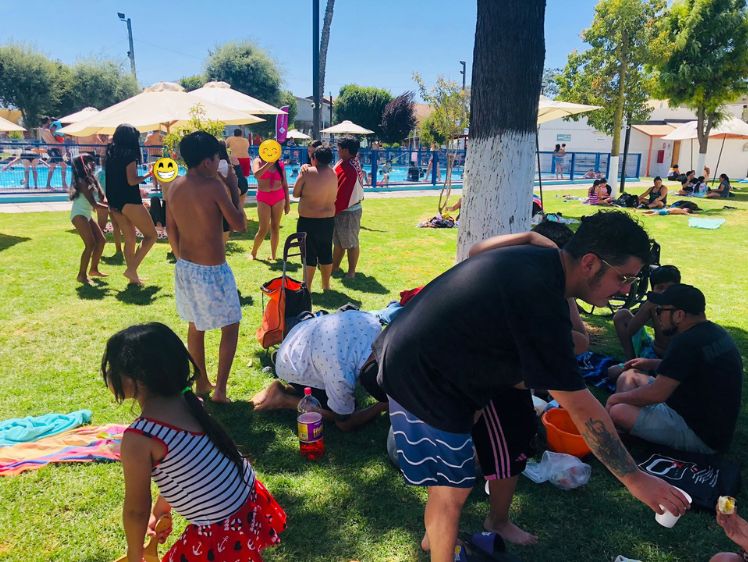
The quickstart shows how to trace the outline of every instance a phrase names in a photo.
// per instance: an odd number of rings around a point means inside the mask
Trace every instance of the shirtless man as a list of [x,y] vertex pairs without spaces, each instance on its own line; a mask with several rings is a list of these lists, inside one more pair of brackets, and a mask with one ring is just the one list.
[[[225,259],[225,249],[222,236],[222,219],[226,220],[233,231],[246,231],[246,218],[240,206],[237,177],[230,167],[225,183],[220,180],[217,173],[219,162],[219,141],[203,130],[186,135],[180,142],[180,152],[188,168],[187,175],[175,180],[167,193],[167,229],[170,245],[177,260],[175,276],[177,310],[181,318],[188,322],[188,349],[199,370],[196,392],[204,395],[214,390],[212,400],[227,403],[226,387],[237,345],[241,308],[234,276]],[[204,342],[204,331],[218,328],[222,331],[220,344],[216,385],[214,389],[207,376]]]
[[332,242],[334,226],[335,206],[338,184],[336,175],[330,166],[332,159],[332,150],[324,145],[316,148],[311,156],[312,165],[302,170],[294,186],[293,196],[300,199],[298,210],[297,232],[306,232],[306,265],[304,273],[304,280],[310,292],[317,265],[321,269],[323,291],[329,290],[332,271]]

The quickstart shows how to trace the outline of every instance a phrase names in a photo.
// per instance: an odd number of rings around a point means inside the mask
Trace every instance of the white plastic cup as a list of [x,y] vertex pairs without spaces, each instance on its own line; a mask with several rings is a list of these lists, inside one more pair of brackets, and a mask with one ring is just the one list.
[[[680,517],[671,513],[661,505],[659,506],[664,510],[664,514],[655,514],[655,520],[661,525],[667,528],[672,528],[676,524]],[[692,502],[691,496],[680,488],[674,487],[678,490],[685,496],[690,506]]]

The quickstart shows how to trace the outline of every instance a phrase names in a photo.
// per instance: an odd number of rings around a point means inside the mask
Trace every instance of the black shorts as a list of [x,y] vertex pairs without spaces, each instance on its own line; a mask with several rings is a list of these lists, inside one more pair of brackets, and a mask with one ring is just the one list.
[[[320,404],[323,409],[330,410],[328,403],[328,398],[326,393],[324,389],[318,389],[312,387],[312,396],[318,400]],[[293,390],[295,395],[302,397],[304,396],[304,392],[305,386],[294,383],[289,383]]]
[[495,394],[490,402],[481,412],[481,416],[472,428],[472,436],[478,459],[483,473],[486,480],[507,479],[520,474],[525,468],[527,459],[534,454],[532,442],[537,431],[537,420],[530,390],[507,388]]
[[311,266],[332,264],[332,245],[335,222],[335,217],[321,218],[315,218],[299,217],[297,223],[297,232],[304,232],[307,234],[306,239],[306,265]]
[[49,148],[47,152],[48,152],[49,156],[49,163],[59,163],[63,162],[63,158],[61,150],[57,148]]
[[242,169],[240,165],[233,166],[238,179],[238,187],[241,195],[246,194],[249,188],[247,178],[243,174]]

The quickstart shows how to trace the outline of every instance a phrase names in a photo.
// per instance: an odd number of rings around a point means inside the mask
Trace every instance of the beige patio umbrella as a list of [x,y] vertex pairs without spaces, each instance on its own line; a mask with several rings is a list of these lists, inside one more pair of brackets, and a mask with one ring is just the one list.
[[287,131],[287,138],[289,138],[299,140],[307,140],[311,139],[311,137],[295,129],[294,129]]
[[206,118],[228,124],[249,124],[263,121],[262,119],[228,107],[196,98],[187,94],[179,84],[160,82],[146,89],[139,94],[103,110],[87,118],[62,128],[59,132],[74,136],[86,136],[94,134],[112,134],[118,125],[128,122],[142,132],[163,129],[167,130],[191,119],[191,113],[197,105],[201,106]]
[[320,132],[331,134],[346,134],[363,135],[374,134],[374,131],[362,127],[348,120],[345,120],[340,123],[322,130]]
[[201,100],[217,104],[254,115],[274,115],[285,114],[286,112],[271,105],[231,88],[229,84],[225,82],[216,81],[205,84],[202,88],[189,92],[188,94]]
[[[587,105],[553,100],[541,95],[539,99],[537,125],[570,116],[600,109],[600,106]],[[539,187],[541,203],[543,206],[543,195],[541,169],[538,140],[539,134],[536,134],[536,149]]]
[[21,132],[26,131],[26,129],[4,118],[0,117],[0,131],[5,132]]
[[77,122],[89,117],[95,114],[99,113],[99,110],[93,107],[86,107],[77,112],[71,114],[66,116],[59,119],[60,122],[64,124],[69,124]]

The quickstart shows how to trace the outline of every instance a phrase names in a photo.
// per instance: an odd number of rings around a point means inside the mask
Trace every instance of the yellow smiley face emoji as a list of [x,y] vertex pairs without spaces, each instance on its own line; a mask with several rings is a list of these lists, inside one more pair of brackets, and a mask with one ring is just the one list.
[[263,161],[270,163],[275,162],[280,159],[282,152],[282,146],[275,140],[269,139],[262,142],[258,147],[259,154]]
[[153,167],[153,174],[157,181],[161,182],[168,183],[177,178],[178,174],[178,165],[173,159],[164,157],[157,160]]

